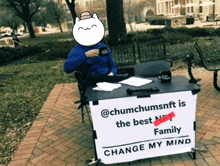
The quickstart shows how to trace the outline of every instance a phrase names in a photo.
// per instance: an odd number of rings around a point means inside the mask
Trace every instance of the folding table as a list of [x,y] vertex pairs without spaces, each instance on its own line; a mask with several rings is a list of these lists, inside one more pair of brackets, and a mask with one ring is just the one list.
[[151,77],[147,79],[154,80],[150,83],[137,87],[125,84],[121,84],[121,87],[112,91],[103,91],[93,90],[94,86],[87,87],[86,92],[86,96],[90,107],[93,130],[93,139],[95,147],[95,160],[100,161],[105,164],[109,164],[127,162],[148,158],[183,153],[191,151],[195,159],[195,153],[196,107],[197,94],[200,90],[200,86],[195,83],[190,83],[186,77],[182,76],[173,76],[171,82],[164,83],[156,77]]

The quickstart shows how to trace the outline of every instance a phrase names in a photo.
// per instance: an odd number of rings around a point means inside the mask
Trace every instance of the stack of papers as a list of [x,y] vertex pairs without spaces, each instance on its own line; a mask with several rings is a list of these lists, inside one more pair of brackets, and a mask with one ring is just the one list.
[[121,84],[110,83],[106,82],[99,82],[101,83],[96,83],[97,87],[93,88],[93,90],[110,91],[111,91],[120,87],[121,87]]
[[148,79],[144,78],[135,77],[131,77],[127,79],[120,82],[119,83],[125,84],[138,87],[139,86],[141,86],[152,82],[153,80]]
[[120,83],[114,83],[102,82],[96,83],[97,87],[93,88],[93,90],[108,91],[111,91],[120,87],[121,87],[121,84],[125,84],[138,87],[152,82],[153,80],[148,79],[144,78],[135,77],[131,77],[129,78],[124,80],[119,82]]

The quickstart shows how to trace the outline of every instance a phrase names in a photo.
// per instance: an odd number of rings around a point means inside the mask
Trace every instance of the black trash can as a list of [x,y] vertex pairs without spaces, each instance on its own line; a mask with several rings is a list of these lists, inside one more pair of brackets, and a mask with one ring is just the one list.
[[209,19],[209,16],[206,16],[206,20],[208,23]]
[[165,21],[165,25],[167,28],[171,28],[171,20],[170,19],[166,19]]
[[209,22],[207,21],[212,21],[213,19],[213,17],[211,16],[206,16],[206,21]]
[[194,24],[194,17],[189,17],[187,18],[186,19],[186,23],[187,25],[192,24]]

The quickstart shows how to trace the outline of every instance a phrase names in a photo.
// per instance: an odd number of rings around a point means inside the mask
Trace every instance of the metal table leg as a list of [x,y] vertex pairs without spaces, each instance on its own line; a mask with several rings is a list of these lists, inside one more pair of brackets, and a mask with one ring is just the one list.
[[215,88],[219,91],[220,91],[220,87],[218,87],[217,82],[218,77],[217,79],[218,75],[218,71],[216,71],[218,70],[214,71],[213,82]]

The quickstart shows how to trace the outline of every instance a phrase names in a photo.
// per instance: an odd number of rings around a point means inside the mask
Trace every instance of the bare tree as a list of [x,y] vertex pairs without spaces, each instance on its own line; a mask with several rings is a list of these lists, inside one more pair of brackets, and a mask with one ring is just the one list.
[[96,13],[101,21],[102,21],[105,26],[106,24],[106,23],[104,19],[106,19],[106,4],[105,0],[96,0],[98,1],[93,1],[92,3],[92,1],[85,6],[76,6],[76,8],[75,9],[77,14],[79,15],[83,12],[85,11],[89,11],[91,14]]
[[131,31],[133,31],[132,23],[134,22],[134,3],[133,5],[131,0],[128,0],[125,4],[124,2],[124,7],[125,17],[126,23],[128,23],[130,27]]
[[[120,36],[125,36],[126,34],[126,28],[124,18],[123,4],[123,0],[106,0],[106,7],[108,24],[109,36],[110,42],[117,42]],[[66,0],[66,2],[69,8],[73,19],[73,23],[75,24],[75,20],[77,16],[75,8],[75,0]],[[97,3],[99,3],[103,1],[101,0],[97,1]],[[93,8],[94,9],[95,9],[94,5]],[[97,9],[96,12],[98,11]],[[92,10],[91,12],[93,12]]]
[[13,10],[12,10],[9,8],[3,8],[2,6],[0,15],[1,19],[0,22],[0,26],[4,26],[9,27],[14,31],[12,32],[18,31],[16,30],[20,27],[19,26],[23,24],[23,20],[22,20],[17,16],[16,15]]
[[[133,1],[129,0],[128,3],[125,3],[125,8],[124,8],[126,16],[127,14],[126,20],[129,24],[135,21],[141,21],[142,19],[142,22],[145,18],[142,17],[146,17],[146,13],[144,14],[143,12],[145,7],[146,8],[150,8],[156,10],[155,6],[155,2],[153,0],[149,0],[145,1],[147,0]],[[151,9],[151,13],[153,14],[153,12]]]
[[67,5],[70,10],[73,20],[73,24],[75,24],[75,20],[77,16],[76,14],[75,7],[75,0],[65,0],[67,4]]
[[63,32],[62,28],[61,23],[65,21],[66,15],[66,13],[64,9],[62,4],[58,1],[56,2],[52,2],[52,1],[47,3],[46,6],[46,14],[47,22],[52,24],[54,25],[58,25],[60,29],[61,32],[63,33]]
[[92,13],[96,13],[99,17],[105,17],[106,15],[106,4],[105,0],[98,0],[96,1],[91,1],[91,3],[88,3],[87,6],[81,7],[79,8],[81,8],[81,12],[85,11],[89,11],[92,15]]
[[[3,2],[5,6],[10,5],[15,11],[17,16],[18,16],[23,20],[25,21],[28,27],[29,33],[31,38],[34,38],[35,36],[32,24],[32,17],[38,12],[39,12],[41,1],[42,0],[5,0]],[[7,3],[4,3],[5,2]]]

